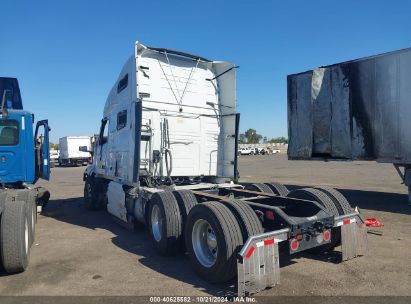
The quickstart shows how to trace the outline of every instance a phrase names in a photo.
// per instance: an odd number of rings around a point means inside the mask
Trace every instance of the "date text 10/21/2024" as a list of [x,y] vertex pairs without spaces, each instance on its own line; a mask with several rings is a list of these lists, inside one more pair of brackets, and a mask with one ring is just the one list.
[[255,303],[256,299],[252,297],[235,297],[231,298],[227,297],[203,296],[198,296],[192,297],[188,296],[155,296],[149,298],[149,303],[224,303],[228,302],[237,303]]

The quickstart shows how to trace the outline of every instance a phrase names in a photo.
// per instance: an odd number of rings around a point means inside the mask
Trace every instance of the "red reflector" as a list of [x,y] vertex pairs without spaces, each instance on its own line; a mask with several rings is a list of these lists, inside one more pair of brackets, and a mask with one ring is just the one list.
[[266,211],[265,213],[265,217],[269,220],[274,220],[274,215],[273,211]]
[[329,241],[331,236],[330,232],[327,230],[325,230],[323,234],[324,240],[325,241]]
[[347,220],[343,220],[343,225],[347,225],[350,224],[350,219],[345,219]]
[[290,246],[293,251],[297,250],[298,248],[298,243],[297,239],[293,239],[291,242]]
[[264,240],[264,245],[269,245],[274,244],[274,240],[272,239],[267,239],[269,240]]
[[248,259],[249,258],[250,258],[253,253],[255,249],[253,245],[248,251],[245,257]]

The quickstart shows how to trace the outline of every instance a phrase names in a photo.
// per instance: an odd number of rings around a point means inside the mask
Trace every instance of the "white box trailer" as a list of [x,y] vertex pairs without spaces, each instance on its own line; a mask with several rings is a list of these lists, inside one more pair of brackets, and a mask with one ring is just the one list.
[[321,252],[343,243],[343,259],[349,259],[362,254],[365,243],[361,217],[349,205],[342,195],[332,188],[300,189],[289,192],[285,186],[277,183],[235,184],[238,178],[237,161],[239,115],[236,110],[235,65],[227,62],[213,61],[187,53],[161,48],[153,48],[137,43],[133,54],[125,64],[107,99],[102,116],[99,135],[94,148],[93,164],[88,167],[83,175],[85,202],[87,209],[105,208],[121,224],[132,229],[140,222],[146,224],[153,244],[160,254],[169,255],[187,252],[194,270],[203,278],[211,282],[226,282],[237,275],[239,295],[246,295],[279,283],[279,250],[285,250],[292,254],[314,248]]
[[59,166],[66,165],[79,165],[91,163],[92,156],[90,152],[79,151],[80,147],[86,147],[86,150],[91,150],[91,136],[66,136],[59,139],[59,152],[60,150],[59,159]]

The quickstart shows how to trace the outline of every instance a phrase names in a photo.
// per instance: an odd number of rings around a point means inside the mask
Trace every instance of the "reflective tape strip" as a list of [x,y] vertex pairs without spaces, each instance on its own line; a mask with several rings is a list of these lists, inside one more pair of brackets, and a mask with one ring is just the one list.
[[273,239],[267,239],[269,240],[264,240],[264,245],[270,245],[275,243],[275,240]]
[[264,241],[259,241],[261,242],[257,242],[256,245],[257,247],[261,247],[264,246]]
[[248,259],[251,257],[255,249],[253,245],[252,248],[251,246],[247,253],[245,257]]
[[357,222],[356,221],[356,219],[354,218],[350,218],[352,219],[346,219],[342,221],[338,222],[337,222],[335,226],[339,227],[337,226],[347,225],[353,223]]
[[26,117],[22,116],[21,129],[24,130],[25,130],[25,118]]
[[271,245],[275,245],[273,244],[278,243],[282,241],[281,239],[267,239],[256,243],[255,245],[250,247],[245,256],[248,260],[251,257],[255,250],[255,246],[257,247],[258,248],[264,246]]

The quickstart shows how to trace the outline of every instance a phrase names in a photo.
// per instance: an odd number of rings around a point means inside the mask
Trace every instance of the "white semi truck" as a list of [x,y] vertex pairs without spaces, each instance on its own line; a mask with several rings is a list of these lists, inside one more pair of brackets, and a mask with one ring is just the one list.
[[330,188],[288,190],[284,185],[274,183],[241,185],[235,182],[239,179],[237,161],[239,115],[236,111],[235,65],[227,62],[213,61],[194,55],[166,49],[148,47],[136,42],[134,53],[126,62],[106,101],[98,138],[94,148],[93,164],[87,167],[84,174],[84,192],[86,207],[93,210],[104,208],[126,227],[134,228],[138,222],[146,225],[153,244],[160,254],[169,255],[187,251],[193,268],[203,278],[212,282],[223,282],[238,276],[238,295],[245,295],[254,293],[279,282],[279,251],[292,254],[306,250],[321,252],[331,250],[342,242],[342,255],[344,260],[364,254],[366,242],[361,216],[355,212],[340,193]]
[[[87,150],[91,150],[92,146],[91,141],[91,136],[66,136],[59,139],[59,166],[72,165],[80,165],[87,164],[91,163],[92,158],[91,153]],[[80,151],[80,147],[83,147],[83,149],[88,151]]]

